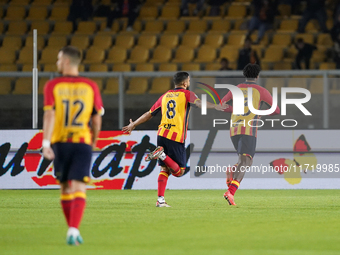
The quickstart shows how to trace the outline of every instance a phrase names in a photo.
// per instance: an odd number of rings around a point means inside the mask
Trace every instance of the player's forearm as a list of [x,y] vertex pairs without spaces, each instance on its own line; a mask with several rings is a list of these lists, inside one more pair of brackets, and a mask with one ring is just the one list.
[[135,127],[151,119],[152,117],[151,113],[149,111],[145,113],[136,120],[133,123]]
[[43,139],[46,140],[50,141],[51,139],[54,126],[55,116],[55,111],[53,110],[47,110],[44,112],[43,121]]
[[92,124],[91,128],[92,132],[92,145],[95,146],[97,141],[98,136],[101,129],[102,123],[102,117],[99,115],[97,114],[92,117]]

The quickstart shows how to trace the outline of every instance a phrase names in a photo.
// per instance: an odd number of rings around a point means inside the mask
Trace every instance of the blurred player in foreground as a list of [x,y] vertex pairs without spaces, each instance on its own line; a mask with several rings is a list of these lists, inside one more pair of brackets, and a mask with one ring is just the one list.
[[[147,156],[147,161],[154,159],[159,159],[159,164],[161,167],[161,171],[158,178],[158,199],[156,203],[156,207],[171,207],[165,202],[164,195],[169,175],[171,174],[176,177],[180,177],[184,174],[186,167],[186,158],[185,141],[187,132],[190,107],[191,104],[201,108],[201,100],[192,92],[188,90],[190,85],[190,78],[188,72],[179,72],[174,75],[173,80],[175,87],[174,89],[168,91],[159,98],[149,111],[145,113],[134,122],[130,118],[130,124],[121,129],[126,132],[131,132],[137,126],[149,120],[159,112],[163,115],[158,130],[157,145],[158,147]],[[217,110],[222,111],[228,107],[226,105],[217,105],[207,102],[207,108],[213,108]]]
[[[231,114],[231,121],[232,125],[230,128],[230,133],[231,139],[239,157],[237,164],[233,166],[230,172],[227,172],[227,179],[228,191],[223,195],[230,205],[236,205],[234,201],[234,195],[240,184],[245,174],[245,169],[252,165],[255,152],[258,120],[260,116],[253,114],[248,107],[248,88],[252,88],[252,101],[255,109],[259,110],[264,103],[271,108],[273,99],[268,90],[256,84],[260,71],[260,66],[256,64],[247,64],[243,70],[243,73],[246,79],[246,82],[236,86],[242,90],[244,97],[244,115],[239,115]],[[223,97],[222,102],[232,105],[232,93],[229,91],[226,96]],[[271,115],[281,114],[278,106]],[[225,111],[230,111],[231,107]]]
[[100,93],[96,83],[90,79],[79,77],[79,73],[78,68],[81,61],[81,54],[78,48],[67,46],[60,50],[58,56],[57,67],[62,76],[54,79],[47,82],[44,89],[43,147],[43,153],[44,157],[50,160],[54,160],[55,176],[60,183],[61,195],[61,205],[69,228],[67,232],[67,244],[72,245],[77,245],[83,243],[83,240],[78,229],[81,221],[86,201],[86,184],[89,180],[89,174],[92,154],[92,150],[95,146],[98,135],[101,128],[102,116],[104,110]]

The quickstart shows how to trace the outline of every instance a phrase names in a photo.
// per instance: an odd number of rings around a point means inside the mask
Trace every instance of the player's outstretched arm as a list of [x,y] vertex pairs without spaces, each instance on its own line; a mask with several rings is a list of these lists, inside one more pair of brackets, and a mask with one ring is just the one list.
[[51,110],[46,110],[44,111],[43,122],[43,155],[46,159],[51,160],[53,160],[55,157],[54,153],[50,145],[50,143],[54,126],[55,118],[55,110]]
[[96,146],[98,136],[101,129],[102,123],[102,116],[100,114],[96,114],[92,116],[92,124],[91,128],[92,132],[92,148],[94,149]]
[[[207,108],[210,109],[214,109],[219,111],[223,111],[229,107],[230,106],[225,103],[225,102],[222,104],[216,104],[218,105],[208,102],[207,103]],[[195,105],[200,108],[202,107],[202,103],[201,100],[196,100]]]
[[133,122],[131,118],[130,120],[130,124],[122,128],[122,131],[129,133],[131,133],[131,131],[135,129],[135,127],[151,119],[152,117],[151,113],[148,111],[141,116],[135,121]]

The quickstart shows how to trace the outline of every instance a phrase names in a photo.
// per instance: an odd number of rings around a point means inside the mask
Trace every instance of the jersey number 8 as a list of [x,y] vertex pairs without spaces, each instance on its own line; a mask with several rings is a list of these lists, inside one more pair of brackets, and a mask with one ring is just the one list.
[[167,104],[167,110],[166,115],[168,119],[173,119],[175,117],[176,113],[175,109],[176,105],[176,101],[174,100],[169,100]]

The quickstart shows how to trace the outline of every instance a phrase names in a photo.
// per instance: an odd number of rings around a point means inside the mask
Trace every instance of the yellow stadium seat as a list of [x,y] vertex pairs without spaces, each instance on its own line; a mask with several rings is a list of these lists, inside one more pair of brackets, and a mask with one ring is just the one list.
[[61,48],[67,45],[67,38],[64,36],[50,36],[50,38],[48,40],[47,46],[57,48]]
[[18,78],[16,82],[15,81],[15,86],[13,91],[12,94],[17,95],[27,95],[32,94],[32,78]]
[[0,48],[0,56],[1,56],[0,60],[0,64],[13,64],[16,58],[15,52],[16,51],[12,49],[12,50],[4,48]]
[[57,0],[53,3],[54,7],[58,6],[59,7],[69,7],[72,1],[70,0]]
[[172,53],[170,48],[159,45],[159,46],[156,47],[153,52],[153,57],[150,61],[150,63],[165,63],[170,61]]
[[86,56],[83,62],[85,64],[93,64],[102,63],[104,60],[105,56],[105,52],[104,50],[91,46],[86,52]]
[[13,0],[9,1],[10,3],[10,5],[17,6],[25,6],[29,4],[30,0]]
[[160,19],[167,19],[165,20],[173,19],[177,19],[179,16],[180,12],[180,8],[176,6],[165,6],[162,8],[161,15],[159,18]]
[[[13,72],[18,71],[18,69],[16,65],[14,64],[2,64],[4,65],[0,65],[0,72]],[[1,78],[0,80],[1,82]]]
[[100,27],[100,31],[98,31],[97,35],[111,35],[118,32],[120,29],[120,23],[118,21],[114,21],[110,29],[110,30],[107,31],[107,26],[106,28],[107,23],[106,22],[102,22]]
[[244,44],[245,36],[244,34],[230,34],[228,38],[228,42],[227,40],[228,45],[241,46]]
[[0,80],[0,95],[6,95],[11,93],[12,89],[12,84],[11,86],[12,80],[9,78],[3,78],[3,76]]
[[185,46],[182,45],[178,47],[176,51],[175,58],[171,61],[174,63],[184,63],[191,62],[194,56],[194,50],[192,48]]
[[42,50],[41,57],[39,63],[42,64],[52,64],[56,63],[57,59],[57,56],[60,50],[60,48],[48,47],[46,47],[46,48]]
[[185,28],[185,22],[182,20],[172,20],[167,22],[166,31],[165,29],[164,34],[179,34],[184,32]]
[[27,17],[26,20],[40,20],[42,21],[46,19],[47,15],[47,8],[42,6],[34,6],[29,9],[29,12]]
[[154,48],[157,42],[157,38],[156,35],[140,35],[138,39],[138,43],[136,43],[140,46],[142,46],[148,49]]
[[276,70],[292,70],[292,63],[290,62],[276,62],[275,64],[274,62],[273,69]]
[[32,4],[31,2],[31,6],[42,6],[46,7],[50,5],[52,1],[53,0],[34,0]]
[[330,34],[326,33],[327,34],[319,34],[317,38],[317,45],[321,45],[331,47],[333,46],[333,42],[331,38]]
[[155,6],[147,6],[143,5],[141,9],[139,14],[139,18],[145,20],[154,20],[158,15],[158,8]]
[[291,6],[287,4],[281,4],[278,6],[278,10],[279,12],[281,17],[287,17],[291,15]]
[[205,70],[208,71],[215,71],[220,70],[221,66],[219,63],[207,63],[205,66]]
[[56,64],[45,64],[44,67],[44,72],[57,72],[58,70]]
[[303,34],[298,34],[295,36],[295,40],[300,39],[298,38],[302,38],[303,39],[305,43],[314,44],[314,38],[313,34],[309,34],[305,33]]
[[214,48],[218,48],[222,46],[223,42],[224,38],[223,40],[223,35],[221,34],[209,34],[205,37],[204,44],[207,45],[208,45]]
[[103,78],[91,78],[91,80],[92,80],[96,83],[99,90],[100,91],[102,91],[104,86],[103,85]]
[[273,37],[271,46],[272,45],[280,45],[288,47],[291,43],[292,37],[291,39],[291,34],[287,33],[276,33]]
[[153,64],[145,63],[139,63],[141,64],[137,64],[135,70],[135,71],[148,72],[153,72],[154,70],[154,66]]
[[8,26],[8,31],[7,29],[6,35],[19,35],[21,36],[26,33],[27,29],[27,25],[25,21],[13,21],[15,22],[10,22]]
[[309,87],[309,91],[313,94],[323,94],[323,79],[321,78],[314,78],[310,80],[312,81],[311,82]]
[[31,47],[25,47],[20,50],[19,57],[16,63],[19,64],[32,64],[33,60],[33,48]]
[[24,6],[9,6],[7,9],[5,18],[3,19],[10,21],[19,20],[23,20],[26,14],[26,11]]
[[71,38],[70,45],[74,46],[82,50],[87,49],[89,45],[89,37],[85,35],[76,35]]
[[89,71],[92,72],[108,72],[108,66],[105,64],[91,64],[89,68]]
[[130,57],[127,62],[130,63],[142,63],[147,62],[147,61],[149,57],[149,50],[144,47],[140,46],[137,45],[137,46],[133,48],[131,52]]
[[283,48],[280,46],[270,46],[266,49],[264,59],[262,59],[262,61],[263,63],[268,62],[278,62],[282,60],[283,58]]
[[173,48],[177,47],[179,40],[178,35],[174,34],[164,34],[166,35],[162,35],[160,39],[160,45],[171,48]]
[[[45,46],[45,40],[43,36],[38,36],[37,39],[37,46],[38,50],[40,50],[44,48]],[[27,38],[26,36],[25,43],[25,47],[29,47],[33,48],[33,36],[28,36]]]
[[246,6],[244,5],[231,5],[228,9],[227,16],[226,18],[230,19],[241,18],[245,17],[246,15]]
[[230,30],[231,26],[230,22],[229,20],[219,19],[220,20],[215,20],[212,22],[212,26],[210,30],[208,31],[210,32],[223,33],[221,34],[226,33]]
[[296,19],[288,19],[286,20],[282,20],[280,24],[280,27],[278,31],[281,32],[285,31],[286,32],[293,32],[297,31],[298,27],[298,20]]
[[49,78],[42,77],[44,78],[39,78],[38,83],[38,93],[39,95],[43,95],[44,91],[45,83],[46,85],[47,81],[49,81]]
[[73,30],[73,26],[72,22],[64,21],[57,21],[54,26],[54,29],[52,33],[50,34],[55,35],[66,35],[71,34]]
[[[259,44],[262,45],[266,46],[267,44],[268,46],[269,42],[268,36],[266,33],[263,38],[261,40]],[[252,42],[255,42],[256,41],[258,36],[257,33],[253,33],[250,38],[251,38]]]
[[189,25],[187,32],[200,33],[204,33],[207,29],[207,22],[204,20],[194,20],[190,22]]
[[164,27],[163,21],[147,21],[145,25],[145,31],[144,29],[143,33],[148,33],[157,34],[162,32]]
[[310,20],[307,24],[305,28],[305,31],[308,33],[315,33],[319,31],[320,29],[319,25],[314,20]]
[[245,33],[248,28],[248,24],[249,20],[245,19],[237,19],[234,24],[234,29],[230,31],[232,32],[230,33]]
[[324,51],[315,50],[314,52],[313,50],[311,61],[317,63],[323,62],[325,61],[327,56],[326,55]]
[[5,36],[2,43],[2,48],[5,48],[13,50],[19,50],[22,46],[22,38],[18,36]]
[[226,58],[230,61],[228,62],[233,62],[237,61],[239,52],[239,46],[233,46],[235,45],[229,46],[231,45],[227,45],[223,47],[220,52],[220,59],[225,58]]
[[320,70],[331,70],[336,69],[336,65],[333,61],[332,63],[324,62],[325,63],[321,63],[319,67]]
[[126,94],[144,94],[146,91],[148,87],[148,79],[146,78],[132,77],[129,83],[128,91],[127,89]]
[[196,63],[186,63],[182,65],[182,71],[200,71],[200,64]]
[[134,37],[131,35],[118,35],[117,37],[116,35],[115,45],[125,49],[129,49],[133,47],[134,43]]
[[114,94],[118,94],[119,90],[119,83],[118,78],[110,78],[107,80],[106,87],[103,92],[104,94],[108,94],[110,95]]
[[112,71],[117,72],[130,72],[131,70],[131,65],[129,64],[114,64],[114,67],[113,65]]
[[185,34],[182,38],[182,43],[180,44],[191,48],[195,48],[199,46],[201,41],[201,36],[198,34]]
[[29,34],[32,35],[33,33],[33,29],[37,29],[38,36],[39,35],[44,35],[48,34],[50,29],[50,25],[49,22],[41,21],[33,21],[31,24]]
[[216,49],[212,47],[207,45],[202,45],[198,51],[198,53],[197,57],[194,62],[200,63],[204,63],[213,62],[216,58]]
[[108,56],[105,62],[106,63],[121,63],[125,62],[125,61],[127,57],[127,52],[125,48],[117,47],[119,46],[115,46],[109,51]]
[[288,82],[287,86],[290,87],[307,88],[307,78],[302,78],[296,77],[294,78],[290,78],[288,81]]
[[[33,68],[33,65],[31,64],[23,64],[22,67],[22,72],[32,72]],[[38,64],[38,69],[40,72],[40,67]]]
[[102,35],[98,36],[99,35],[95,36],[93,42],[93,46],[94,46],[101,49],[105,50],[110,48],[112,44],[112,37],[108,35]]
[[285,62],[289,62],[290,63],[294,61],[295,61],[296,56],[298,52],[295,46],[293,45],[291,45],[287,50],[285,55],[287,56],[284,59]]
[[178,69],[177,64],[169,63],[163,63],[159,65],[159,71],[174,72],[176,72]]
[[96,32],[97,26],[95,22],[93,21],[80,21],[78,24],[77,30],[75,32],[76,35],[90,35]]
[[67,6],[54,6],[52,9],[51,14],[49,18],[50,20],[61,21],[66,21],[69,14],[69,7]]
[[171,82],[169,77],[157,77],[153,79],[152,83],[151,88],[148,92],[150,94],[163,94],[169,90],[171,89]]

